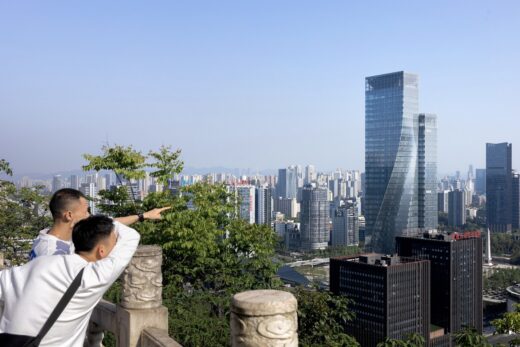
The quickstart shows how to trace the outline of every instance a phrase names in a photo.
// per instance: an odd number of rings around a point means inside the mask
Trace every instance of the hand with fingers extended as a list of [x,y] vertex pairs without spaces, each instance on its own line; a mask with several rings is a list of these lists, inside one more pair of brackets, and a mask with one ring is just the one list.
[[169,207],[156,208],[151,210],[144,213],[143,214],[144,219],[147,220],[158,220],[162,218],[161,212],[171,209],[171,206],[167,206]]

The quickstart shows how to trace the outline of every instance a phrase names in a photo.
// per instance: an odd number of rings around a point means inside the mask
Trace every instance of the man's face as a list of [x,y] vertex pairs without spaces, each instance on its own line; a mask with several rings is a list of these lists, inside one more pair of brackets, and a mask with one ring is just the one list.
[[72,218],[72,223],[75,224],[80,221],[89,217],[90,215],[89,210],[89,206],[88,202],[85,198],[81,197],[80,198],[77,202],[71,204],[70,209],[71,214]]

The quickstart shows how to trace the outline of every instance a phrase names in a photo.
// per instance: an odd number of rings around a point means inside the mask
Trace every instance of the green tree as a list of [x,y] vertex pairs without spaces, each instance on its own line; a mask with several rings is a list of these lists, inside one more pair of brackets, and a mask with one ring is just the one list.
[[492,347],[492,346],[483,335],[479,334],[475,328],[471,327],[466,327],[460,331],[455,334],[455,342],[457,347],[466,347],[470,346],[475,347]]
[[414,333],[407,335],[406,339],[402,340],[397,339],[387,338],[384,341],[377,344],[377,347],[423,347],[425,344],[425,340],[423,336],[417,333]]
[[306,347],[323,346],[338,347],[342,346],[355,347],[360,346],[358,342],[352,337],[346,334],[344,330],[344,326],[355,317],[348,307],[350,300],[344,296],[336,296],[327,291],[312,290],[310,291],[302,288],[298,288],[293,292],[298,302],[298,321],[299,341],[301,346]]
[[[0,251],[5,252],[5,258],[12,265],[19,265],[27,261],[32,241],[37,235],[38,231],[49,225],[51,221],[47,211],[48,199],[43,194],[43,187],[23,188],[18,189],[12,182],[5,180],[0,180]],[[3,159],[0,162],[0,171],[10,176],[13,174],[8,162]]]
[[[520,333],[520,305],[516,304],[515,311],[505,313],[501,318],[493,320],[492,325],[496,328],[495,334],[508,334],[511,332],[518,334]],[[509,346],[516,346],[520,345],[520,338],[515,338],[509,341]]]
[[[103,201],[99,206],[103,212],[118,216],[164,206],[171,206],[160,221],[139,223],[135,226],[141,232],[143,244],[158,244],[162,246],[164,258],[163,273],[165,281],[164,294],[164,303],[168,306],[170,314],[170,334],[187,346],[227,346],[229,342],[229,308],[232,294],[249,289],[278,287],[280,283],[275,276],[277,268],[273,260],[276,235],[269,227],[249,224],[236,216],[237,202],[234,195],[229,193],[225,186],[199,183],[180,189],[180,195],[173,195],[169,190],[159,193],[151,193],[142,201],[131,202],[128,198],[128,191],[123,187],[116,190],[101,192]],[[123,180],[142,178],[147,170],[163,184],[167,184],[172,177],[182,169],[182,163],[179,159],[179,151],[171,153],[168,147],[163,147],[157,152],[151,152],[146,156],[130,147],[117,146],[103,148],[103,156],[84,155],[88,162],[84,167],[85,170],[112,170]]]

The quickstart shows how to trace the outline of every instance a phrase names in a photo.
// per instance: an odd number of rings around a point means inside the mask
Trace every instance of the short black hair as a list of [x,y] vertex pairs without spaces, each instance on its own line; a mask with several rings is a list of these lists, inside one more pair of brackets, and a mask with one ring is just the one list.
[[114,227],[113,221],[111,218],[101,215],[94,215],[82,220],[75,224],[72,234],[72,239],[76,253],[83,252],[88,252],[92,251],[99,241],[108,237],[109,237]]
[[71,202],[80,200],[81,197],[87,199],[83,193],[75,189],[69,188],[65,188],[59,190],[54,193],[50,201],[49,206],[52,215],[54,220],[60,218],[63,213],[67,210]]

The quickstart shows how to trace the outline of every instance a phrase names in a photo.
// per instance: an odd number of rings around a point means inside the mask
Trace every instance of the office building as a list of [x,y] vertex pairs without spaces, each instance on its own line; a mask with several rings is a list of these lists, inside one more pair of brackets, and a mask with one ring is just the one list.
[[486,169],[476,169],[475,174],[475,188],[476,194],[482,195],[486,194]]
[[288,219],[297,217],[300,210],[300,206],[295,198],[284,198],[281,197],[273,199],[273,211],[282,213]]
[[449,208],[448,217],[448,225],[455,227],[462,227],[466,222],[466,193],[462,190],[456,190],[448,192],[448,204]]
[[386,338],[405,339],[410,333],[419,333],[428,342],[430,337],[430,261],[394,256],[385,256],[378,254],[372,253],[356,256],[339,257],[330,259],[330,289],[332,293],[346,296],[353,300],[350,309],[355,315],[354,320],[346,324],[346,332],[355,337],[362,347],[374,347]]
[[395,236],[403,234],[415,234],[422,230],[431,229],[437,227],[436,161],[436,115],[419,114],[418,97],[418,79],[416,75],[402,72],[366,77],[365,100],[365,175],[366,189],[364,193],[364,209],[366,220],[367,238],[373,249],[387,253],[393,250]]
[[284,169],[279,169],[277,188],[277,197],[290,198],[297,198],[298,173],[298,168],[295,166],[291,166]]
[[514,172],[512,178],[512,230],[516,230],[520,229],[520,173]]
[[482,334],[482,316],[483,312],[482,299],[482,241],[480,237],[480,232],[454,233],[450,235],[444,234],[426,234],[416,237],[396,237],[396,244],[397,255],[405,257],[414,257],[431,261],[431,324],[444,328],[447,333],[456,333],[466,326],[475,328],[478,332]]
[[448,197],[449,191],[447,190],[443,190],[445,191],[438,192],[438,212],[446,213],[447,214],[449,210],[449,202]]
[[71,175],[70,178],[70,188],[77,190],[79,190],[80,184],[80,180],[78,176],[76,175]]
[[64,183],[62,178],[61,175],[56,175],[53,177],[52,184],[52,193],[54,193],[59,190],[63,188],[64,188]]
[[492,232],[510,232],[512,228],[512,144],[506,143],[497,143],[499,144],[486,143],[486,200],[487,224]]
[[302,197],[300,218],[301,226],[301,246],[303,251],[308,251],[327,248],[329,239],[329,203],[327,197],[327,189],[315,187],[311,185],[307,185],[303,188]]

